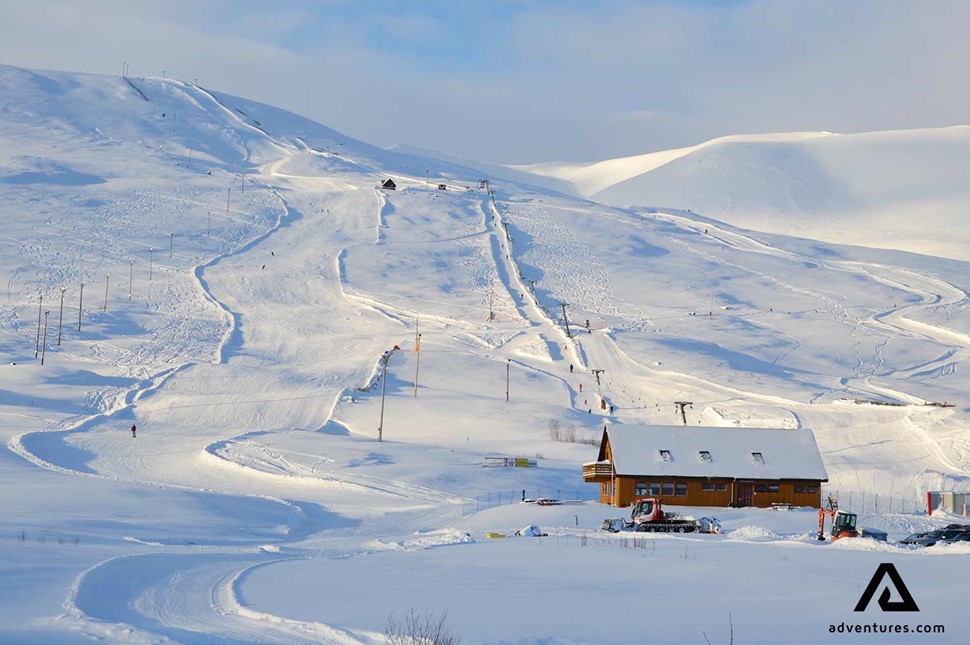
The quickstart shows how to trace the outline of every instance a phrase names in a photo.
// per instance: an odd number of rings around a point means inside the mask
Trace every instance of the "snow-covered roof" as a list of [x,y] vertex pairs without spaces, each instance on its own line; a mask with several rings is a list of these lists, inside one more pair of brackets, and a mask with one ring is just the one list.
[[786,479],[827,480],[827,475],[818,450],[814,435],[810,429],[791,430],[748,428],[673,426],[641,426],[621,425],[606,428],[617,475],[662,475],[686,477],[723,477],[751,479]]

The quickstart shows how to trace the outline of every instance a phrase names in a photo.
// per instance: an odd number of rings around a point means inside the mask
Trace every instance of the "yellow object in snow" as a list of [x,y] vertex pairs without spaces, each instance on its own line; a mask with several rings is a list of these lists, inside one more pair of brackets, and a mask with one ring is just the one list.
[[486,532],[485,535],[486,538],[505,538],[508,536],[504,533],[494,532]]

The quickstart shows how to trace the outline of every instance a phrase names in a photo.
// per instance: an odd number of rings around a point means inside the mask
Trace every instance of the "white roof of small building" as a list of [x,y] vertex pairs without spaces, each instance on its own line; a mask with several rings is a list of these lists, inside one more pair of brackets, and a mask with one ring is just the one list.
[[637,476],[706,477],[749,479],[798,479],[827,481],[827,476],[812,430],[806,430],[716,427],[616,425],[608,427],[607,432],[617,475]]

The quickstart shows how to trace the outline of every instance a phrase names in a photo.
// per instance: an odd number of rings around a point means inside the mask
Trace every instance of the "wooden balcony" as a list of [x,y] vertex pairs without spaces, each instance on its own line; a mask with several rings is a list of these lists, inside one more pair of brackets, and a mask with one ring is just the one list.
[[611,481],[613,472],[612,465],[608,460],[601,462],[596,462],[588,463],[583,465],[583,477],[585,482],[607,482]]

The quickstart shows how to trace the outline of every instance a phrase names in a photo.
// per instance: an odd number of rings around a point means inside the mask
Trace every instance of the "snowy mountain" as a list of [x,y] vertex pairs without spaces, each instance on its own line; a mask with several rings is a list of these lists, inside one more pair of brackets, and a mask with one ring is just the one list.
[[907,251],[964,260],[970,236],[964,225],[970,201],[970,188],[965,179],[970,173],[970,125],[946,128],[842,135],[827,133],[803,133],[725,137],[691,147],[587,164],[542,164],[518,169],[570,182],[577,194],[599,202],[615,205],[673,206],[691,210],[739,227],[830,242]]
[[[829,213],[844,213],[845,242],[867,242],[860,227],[882,199],[902,227],[920,204],[958,204],[962,129],[846,136],[747,137],[591,168],[501,170],[414,149],[383,150],[282,110],[174,79],[106,77],[0,66],[0,269],[8,294],[1,310],[0,492],[0,642],[381,643],[388,614],[442,612],[466,643],[598,643],[643,643],[642,614],[597,619],[631,598],[661,616],[678,616],[687,597],[724,608],[687,619],[655,620],[655,641],[729,639],[729,626],[748,642],[800,643],[853,616],[852,609],[877,564],[894,558],[923,606],[921,622],[951,622],[944,642],[965,642],[967,629],[952,619],[969,587],[962,570],[970,551],[958,545],[920,552],[865,540],[817,543],[815,510],[708,509],[725,525],[723,535],[640,537],[600,533],[602,519],[626,512],[597,503],[597,486],[583,483],[581,465],[594,460],[603,425],[677,423],[675,401],[690,401],[689,425],[813,429],[829,479],[825,491],[895,538],[953,520],[920,515],[927,490],[970,490],[970,421],[965,363],[970,355],[970,265],[948,252],[957,235],[929,234],[923,253],[825,242]],[[508,533],[533,523],[549,530],[549,538],[485,540],[485,531]],[[532,457],[536,468],[482,468],[486,457]],[[750,231],[769,212],[789,221],[777,234]],[[810,612],[793,616],[788,595],[794,579]],[[575,500],[555,507],[519,503],[523,496]],[[746,209],[717,209],[725,190]],[[778,175],[755,184],[768,157]],[[557,426],[581,441],[554,441]],[[556,180],[530,185],[530,171]]]

